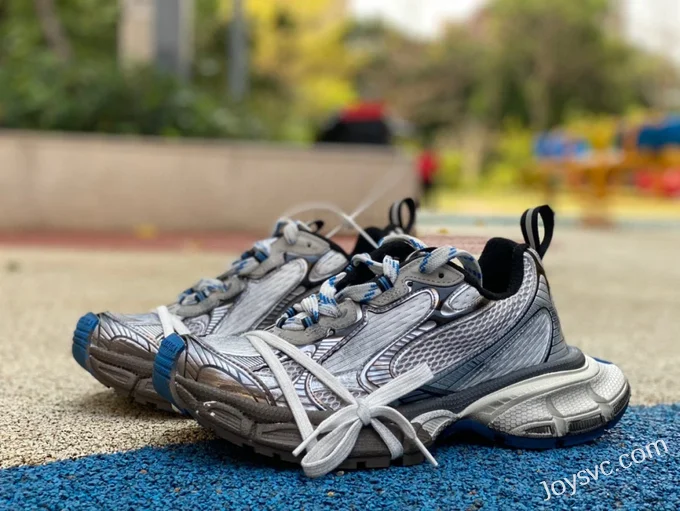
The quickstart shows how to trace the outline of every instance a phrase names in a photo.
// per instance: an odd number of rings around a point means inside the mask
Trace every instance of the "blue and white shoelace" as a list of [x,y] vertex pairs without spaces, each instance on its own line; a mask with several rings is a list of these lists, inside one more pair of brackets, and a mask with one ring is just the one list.
[[[310,227],[303,222],[284,217],[278,220],[274,229],[273,237],[256,242],[252,250],[244,253],[239,260],[233,262],[230,269],[224,274],[225,279],[204,278],[190,288],[181,293],[176,302],[180,305],[189,305],[198,303],[212,295],[217,293],[220,300],[227,300],[237,295],[244,289],[243,278],[251,274],[265,261],[270,257],[271,246],[276,240],[278,236],[282,236],[290,246],[295,244],[301,231],[311,232]],[[163,328],[164,338],[173,333],[181,335],[187,335],[191,333],[183,323],[182,319],[165,306],[160,306],[155,309]],[[358,212],[348,215],[332,205],[321,203],[310,205],[307,209],[326,210],[340,217],[343,221],[342,225],[349,226],[360,234],[370,245],[377,246],[372,238],[357,223],[354,219]],[[329,238],[340,229],[336,228],[326,236]],[[303,213],[306,209],[302,208],[298,211]]]
[[[357,254],[352,259],[352,265],[356,267],[361,264],[366,265],[378,278],[373,281],[346,287],[338,292],[336,286],[347,274],[342,273],[325,281],[318,294],[310,295],[284,312],[277,323],[280,328],[290,330],[303,330],[318,322],[321,316],[336,318],[341,314],[337,303],[346,298],[358,303],[366,303],[393,287],[400,273],[400,263],[387,254],[381,262],[374,261],[368,254]],[[424,274],[429,274],[448,262],[456,259],[460,260],[466,270],[481,282],[482,278],[481,269],[476,259],[468,252],[449,246],[443,246],[425,254],[419,266],[419,271]],[[403,235],[388,236],[383,242],[398,239],[406,240],[416,248],[425,248],[424,244],[412,237]]]
[[[199,303],[214,294],[218,294],[220,299],[225,300],[229,299],[241,292],[243,288],[241,279],[251,274],[270,256],[271,245],[277,238],[273,237],[255,242],[252,250],[244,253],[241,258],[233,262],[230,269],[225,273],[225,279],[205,278],[180,294],[177,301],[178,305],[190,305]],[[181,318],[169,310],[167,306],[160,306],[155,309],[162,326],[164,338],[174,333],[187,336],[191,332],[183,323]],[[284,218],[278,221],[274,230],[274,235],[281,235],[290,246],[296,243],[301,230],[311,231],[309,227],[302,222]]]

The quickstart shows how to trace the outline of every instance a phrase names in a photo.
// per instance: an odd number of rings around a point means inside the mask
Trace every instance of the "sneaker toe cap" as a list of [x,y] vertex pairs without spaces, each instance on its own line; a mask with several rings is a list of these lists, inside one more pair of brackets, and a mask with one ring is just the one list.
[[[210,336],[199,338],[185,336],[185,354],[178,359],[177,372],[182,376],[221,391],[238,394],[259,401],[273,402],[273,398],[261,376],[255,374],[256,370],[262,367],[263,362],[257,353],[248,353],[240,356],[218,351],[219,342],[215,343],[215,339]],[[236,342],[237,337],[230,337],[231,343]]]
[[158,350],[159,342],[162,336],[162,328],[156,315],[152,314],[136,315],[127,315],[105,312],[97,315],[99,322],[98,327],[91,333],[91,344],[98,348],[121,354],[132,355],[152,359]]

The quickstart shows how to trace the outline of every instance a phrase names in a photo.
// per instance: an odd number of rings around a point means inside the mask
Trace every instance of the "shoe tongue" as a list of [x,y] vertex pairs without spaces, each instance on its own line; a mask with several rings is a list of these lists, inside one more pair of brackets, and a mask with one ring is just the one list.
[[[376,249],[369,253],[370,258],[377,263],[381,263],[386,255],[402,263],[410,256],[421,248],[425,248],[424,244],[415,238],[404,235],[393,235],[384,238],[380,246]],[[376,277],[376,274],[371,271],[367,266],[361,264],[354,267],[354,270],[348,274],[347,278],[343,279],[338,287],[340,289],[350,285],[360,284],[368,281]]]

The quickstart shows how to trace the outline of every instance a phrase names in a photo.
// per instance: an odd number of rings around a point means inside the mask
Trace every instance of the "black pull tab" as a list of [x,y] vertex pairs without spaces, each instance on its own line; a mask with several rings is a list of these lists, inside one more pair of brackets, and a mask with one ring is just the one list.
[[[392,228],[400,229],[402,233],[409,234],[414,226],[416,218],[416,204],[413,198],[406,198],[394,202],[391,206],[389,212],[389,221]],[[404,206],[406,206],[407,216],[407,222],[404,221],[403,212]]]
[[[543,258],[549,247],[552,239],[554,228],[554,212],[549,205],[543,205],[538,207],[526,210],[522,215],[520,221],[520,225],[525,242],[532,248]],[[544,238],[541,240],[538,221],[540,216],[543,223],[544,231]]]

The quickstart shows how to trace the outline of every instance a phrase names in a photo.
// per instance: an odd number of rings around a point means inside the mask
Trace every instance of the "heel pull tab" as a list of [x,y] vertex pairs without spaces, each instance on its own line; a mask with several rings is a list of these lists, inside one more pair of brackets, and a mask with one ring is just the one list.
[[[520,221],[520,225],[525,242],[538,253],[542,259],[549,248],[552,238],[554,229],[554,221],[555,213],[549,205],[543,205],[538,207],[526,210],[522,215]],[[538,220],[540,216],[543,223],[544,231],[544,237],[541,239]]]
[[[404,234],[409,234],[414,226],[416,218],[416,204],[413,198],[404,198],[404,199],[396,201],[390,206],[389,215],[389,219],[390,225],[394,230]],[[404,206],[406,206],[406,211],[408,216],[404,219],[403,212]]]

